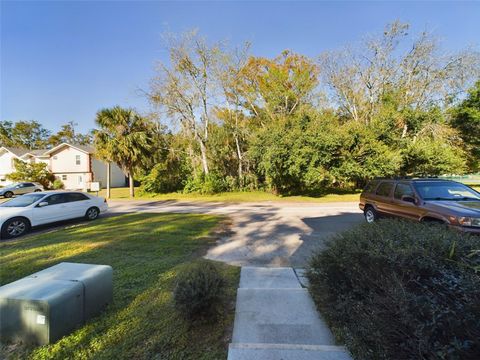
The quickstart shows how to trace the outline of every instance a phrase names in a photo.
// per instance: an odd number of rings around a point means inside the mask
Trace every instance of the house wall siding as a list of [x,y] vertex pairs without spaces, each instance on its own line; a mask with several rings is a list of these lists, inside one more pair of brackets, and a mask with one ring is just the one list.
[[[50,169],[54,174],[61,173],[87,173],[90,171],[89,166],[90,159],[90,155],[86,153],[69,146],[66,146],[50,154]],[[80,160],[80,165],[77,165],[76,160],[77,155]]]
[[12,183],[12,181],[6,179],[6,175],[11,173],[15,171],[15,170],[13,166],[13,159],[17,157],[8,151],[2,151],[0,154],[0,185],[3,186],[8,185]]
[[[92,170],[94,177],[93,182],[100,182],[101,188],[105,188],[107,179],[107,164],[97,159],[92,159]],[[126,185],[125,180],[125,176],[121,169],[115,164],[111,164],[111,174],[110,179],[111,187],[122,187]]]

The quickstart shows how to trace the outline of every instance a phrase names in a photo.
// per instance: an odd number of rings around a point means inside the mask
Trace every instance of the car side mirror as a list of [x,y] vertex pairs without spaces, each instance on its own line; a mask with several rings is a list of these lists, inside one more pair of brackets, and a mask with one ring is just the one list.
[[411,203],[416,204],[416,199],[414,197],[406,195],[403,195],[401,199],[402,201]]
[[40,207],[44,207],[49,205],[49,203],[45,201],[40,202],[37,206]]

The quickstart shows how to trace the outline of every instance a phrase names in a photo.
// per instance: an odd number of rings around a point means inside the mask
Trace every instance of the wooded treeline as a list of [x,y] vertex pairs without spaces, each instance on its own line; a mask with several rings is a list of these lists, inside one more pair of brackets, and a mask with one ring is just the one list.
[[[152,114],[143,118],[139,131],[153,141],[144,140],[139,149],[125,141],[120,146],[125,152],[138,155],[131,170],[141,182],[144,190],[150,192],[178,191],[211,193],[222,191],[263,188],[280,193],[320,193],[332,187],[342,188],[362,185],[367,179],[379,176],[456,174],[479,171],[480,157],[480,64],[478,52],[471,49],[447,54],[433,35],[427,32],[411,35],[407,24],[395,22],[387,26],[382,34],[365,38],[359,43],[340,50],[325,53],[314,59],[286,50],[274,58],[251,56],[249,43],[235,48],[220,42],[212,44],[195,32],[165,36],[170,61],[158,65],[157,74],[147,92],[152,105]],[[133,130],[126,125],[114,127],[116,121],[113,117],[105,123],[105,108],[96,117],[101,131],[110,129],[118,136],[124,129],[129,135]],[[97,147],[115,151],[112,146],[96,136]]]
[[78,124],[71,121],[61,126],[60,130],[56,133],[52,133],[41,124],[35,120],[23,121],[14,122],[8,121],[0,121],[0,146],[19,148],[25,148],[31,150],[51,148],[64,142],[83,145],[91,144],[93,140],[93,133],[82,134],[77,132],[75,128]]
[[408,25],[396,22],[387,26],[380,36],[367,38],[357,45],[326,53],[315,59],[287,51],[272,59],[249,55],[249,45],[232,49],[221,43],[210,44],[196,33],[168,37],[169,64],[159,64],[158,75],[152,82],[151,101],[157,107],[160,119],[167,119],[178,125],[179,131],[167,136],[168,148],[163,157],[144,178],[143,184],[148,191],[161,192],[184,188],[188,191],[213,191],[264,187],[280,193],[316,193],[330,187],[360,186],[368,179],[376,176],[457,174],[478,170],[480,129],[479,104],[480,83],[474,83],[479,77],[479,55],[470,49],[447,55],[432,34],[426,32],[411,36]]

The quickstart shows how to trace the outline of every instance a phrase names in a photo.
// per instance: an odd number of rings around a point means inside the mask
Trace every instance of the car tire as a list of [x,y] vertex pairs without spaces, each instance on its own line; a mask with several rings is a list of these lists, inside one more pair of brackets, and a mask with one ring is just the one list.
[[85,217],[86,219],[91,221],[97,219],[100,213],[100,210],[96,207],[90,207],[86,212]]
[[15,238],[25,234],[30,230],[30,222],[26,218],[20,217],[16,217],[10,219],[6,221],[2,227],[1,232],[1,237],[7,239]]
[[35,192],[41,192],[43,190],[37,189],[35,190],[33,191]]
[[377,211],[371,206],[367,206],[366,208],[365,206],[364,213],[365,219],[367,223],[373,223],[377,221],[379,217]]
[[4,193],[4,196],[5,198],[9,198],[13,197],[13,192],[9,191],[8,191]]

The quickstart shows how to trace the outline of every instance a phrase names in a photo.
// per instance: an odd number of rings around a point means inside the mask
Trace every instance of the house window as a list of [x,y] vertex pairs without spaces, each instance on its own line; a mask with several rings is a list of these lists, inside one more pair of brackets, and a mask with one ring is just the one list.
[[62,175],[62,180],[65,181],[67,180],[67,175]]
[[81,163],[81,159],[80,155],[76,155],[75,157],[76,165],[80,165]]
[[83,179],[81,175],[79,175],[78,178],[78,184],[82,184],[83,183]]

